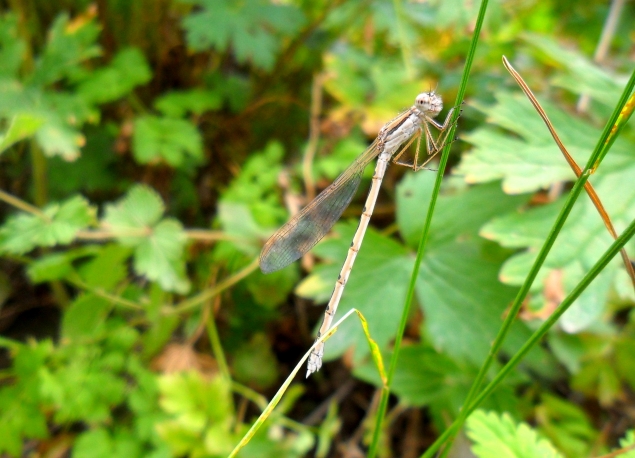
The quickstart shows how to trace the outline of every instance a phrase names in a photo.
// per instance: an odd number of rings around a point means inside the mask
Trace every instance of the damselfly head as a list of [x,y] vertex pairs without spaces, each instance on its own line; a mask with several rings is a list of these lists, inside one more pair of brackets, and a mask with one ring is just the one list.
[[433,91],[430,91],[419,94],[416,98],[415,102],[415,106],[422,112],[431,117],[438,115],[443,108],[442,98]]

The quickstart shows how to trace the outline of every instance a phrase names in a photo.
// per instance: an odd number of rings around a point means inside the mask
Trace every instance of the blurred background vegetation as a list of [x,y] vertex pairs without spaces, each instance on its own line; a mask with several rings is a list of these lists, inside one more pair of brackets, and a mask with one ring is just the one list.
[[[383,124],[412,104],[417,93],[436,88],[449,108],[455,98],[479,3],[470,1],[308,0],[59,0],[10,0],[0,2],[0,177],[2,224],[0,228],[0,360],[0,455],[42,457],[227,457],[311,343],[354,231],[369,179],[332,234],[301,262],[264,277],[255,261],[267,237],[365,150]],[[574,176],[542,123],[500,62],[505,54],[533,88],[577,162],[584,165],[634,65],[635,4],[621,1],[492,0],[489,4],[443,189],[417,285],[416,299],[396,373],[388,417],[382,435],[381,456],[417,457],[456,416],[481,362],[553,221]],[[458,442],[452,453],[495,457],[505,446],[519,456],[595,456],[635,443],[635,295],[622,263],[615,259],[561,319],[558,326],[467,423],[468,441]],[[363,456],[371,431],[379,380],[358,322],[350,319],[328,342],[324,368],[308,380],[297,379],[267,423],[239,456]],[[339,311],[356,307],[367,317],[371,334],[388,357],[399,319],[435,173],[390,166],[376,211]],[[575,207],[532,290],[498,363],[513,353],[572,288],[612,241],[585,195]],[[635,135],[628,127],[591,180],[619,231],[635,216]]]

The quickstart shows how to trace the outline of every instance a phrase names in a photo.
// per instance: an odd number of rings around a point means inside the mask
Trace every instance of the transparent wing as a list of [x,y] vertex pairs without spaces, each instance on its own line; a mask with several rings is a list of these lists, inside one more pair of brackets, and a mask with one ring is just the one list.
[[380,153],[376,139],[336,180],[274,234],[270,238],[265,244],[260,256],[260,267],[263,273],[269,273],[283,268],[301,257],[326,235],[348,206],[358,187],[365,167]]

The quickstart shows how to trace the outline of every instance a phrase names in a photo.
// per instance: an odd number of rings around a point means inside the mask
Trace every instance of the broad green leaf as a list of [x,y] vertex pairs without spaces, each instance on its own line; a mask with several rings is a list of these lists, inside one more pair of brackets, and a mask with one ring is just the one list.
[[44,120],[40,117],[27,114],[13,116],[6,132],[0,136],[0,154],[15,143],[31,136],[37,131],[39,127],[43,124]]
[[[335,317],[336,321],[352,307],[358,309],[367,319],[371,335],[380,347],[384,349],[396,332],[407,288],[407,280],[412,268],[413,255],[398,243],[377,233],[374,229],[369,229],[366,234],[363,246],[357,258],[354,270],[347,283],[346,290]],[[299,286],[296,291],[298,295],[311,298],[319,303],[320,308],[329,299],[356,228],[358,222],[338,223],[335,228],[338,237],[328,239],[317,246],[313,251],[316,255],[331,260],[331,264],[317,267]],[[368,355],[369,349],[361,327],[357,320],[349,319],[340,326],[338,331],[329,339],[325,348],[325,360],[332,359],[340,355],[351,345],[355,346],[357,358]]]
[[35,135],[38,142],[43,148],[47,156],[52,156],[59,155],[68,161],[72,161],[79,157],[80,148],[85,145],[85,139],[83,135],[70,128],[52,121],[39,128]]
[[33,215],[24,213],[10,217],[0,230],[0,251],[15,254],[23,254],[39,246],[54,246],[58,244],[68,244],[74,239],[77,232],[95,221],[95,210],[82,196],[75,196],[60,204],[52,204],[43,209],[43,216]]
[[[242,167],[241,172],[230,184],[224,192],[222,198],[222,206],[239,204],[248,207],[251,213],[249,220],[242,223],[240,233],[246,235],[255,233],[255,228],[245,229],[244,226],[249,226],[253,224],[266,227],[276,227],[283,223],[288,217],[288,212],[280,208],[280,186],[279,181],[283,168],[281,164],[284,154],[284,150],[281,144],[277,142],[270,142],[263,150],[253,153]],[[225,216],[231,217],[231,214],[225,213],[221,217],[221,223],[224,229],[231,233],[239,227],[233,225],[232,221],[224,221]],[[235,223],[239,223],[236,218],[231,218]],[[267,235],[261,232],[260,236]]]
[[273,309],[283,303],[293,289],[298,284],[299,278],[299,273],[297,267],[292,265],[282,270],[265,275],[258,270],[244,280],[246,286],[257,303],[269,309]]
[[118,237],[122,244],[135,248],[134,255],[134,267],[136,272],[160,284],[165,290],[185,293],[189,288],[189,283],[185,275],[184,247],[187,240],[181,224],[173,219],[160,219],[164,210],[163,203],[154,190],[144,186],[135,186],[119,203],[106,206],[104,221]]
[[38,86],[44,86],[55,82],[73,75],[83,61],[100,55],[101,51],[97,43],[99,27],[90,12],[84,15],[80,15],[70,20],[67,14],[60,14],[54,22],[48,33],[47,40],[43,53],[36,61],[36,66],[34,72],[29,79],[30,84]]
[[146,83],[150,80],[152,75],[144,56],[137,48],[127,48],[118,52],[108,66],[100,68],[89,73],[89,77],[78,86],[78,91],[82,98],[89,103],[98,104],[109,102],[117,99],[127,94],[135,87]]
[[16,14],[7,13],[0,16],[0,78],[13,78],[17,76],[25,54],[27,49],[26,44],[21,38],[18,32],[18,19]]
[[107,300],[92,294],[84,294],[72,302],[65,312],[63,317],[62,326],[62,336],[67,339],[73,340],[77,339],[96,338],[100,337],[105,330],[105,321],[112,308],[112,304]]
[[542,438],[526,423],[517,423],[506,413],[499,415],[493,412],[488,413],[482,410],[477,410],[468,417],[467,424],[467,435],[473,442],[472,451],[478,458],[559,458],[563,457],[547,439]]
[[188,91],[170,92],[158,98],[155,103],[155,107],[165,115],[174,118],[181,118],[190,112],[200,116],[207,111],[217,110],[221,106],[222,100],[220,93],[216,91],[197,89],[193,89]]
[[164,219],[152,228],[152,232],[139,245],[135,251],[134,266],[136,271],[140,274],[146,275],[149,279],[158,282],[165,290],[186,293],[189,289],[190,285],[185,274],[184,249],[187,239],[180,222],[174,219]]
[[[400,402],[406,405],[420,407],[427,406],[435,423],[441,429],[447,421],[447,415],[457,416],[477,372],[477,367],[451,358],[436,351],[426,344],[407,345],[402,348],[399,355],[399,362],[395,371],[391,390],[399,397]],[[515,375],[496,391],[484,402],[484,407],[501,411],[512,411],[518,408],[518,402],[513,387],[525,378]],[[355,376],[381,387],[376,369],[370,361],[355,369]],[[389,354],[384,358],[388,360]]]
[[[511,193],[534,191],[575,177],[541,120],[524,96],[496,93],[497,104],[489,107],[478,106],[489,118],[492,125],[476,130],[464,138],[475,145],[475,149],[465,157],[456,171],[470,182],[485,182],[502,178],[505,191]],[[540,308],[545,301],[542,295],[549,281],[550,291],[562,291],[562,297],[573,288],[612,241],[596,210],[583,192],[562,230],[533,287],[532,306]],[[512,286],[522,283],[563,203],[561,199],[551,204],[502,215],[482,228],[482,235],[506,247],[527,249],[506,262],[501,274],[501,279]],[[635,189],[623,185],[635,179],[635,169],[631,157],[632,144],[619,138],[610,153],[590,180],[618,231],[630,221],[635,204]],[[603,313],[607,295],[611,288],[624,289],[615,283],[617,278],[625,280],[624,276],[616,277],[618,261],[614,261],[589,287],[561,319],[560,325],[569,332],[579,332],[596,322]],[[582,167],[600,135],[600,129],[545,102],[544,107],[569,152]],[[493,125],[510,130],[515,136],[503,133]],[[553,278],[562,278],[554,285]]]
[[209,379],[204,378],[199,372],[190,371],[161,376],[159,380],[159,387],[161,395],[160,406],[170,416],[169,420],[159,423],[156,427],[160,436],[167,441],[174,455],[192,454],[192,456],[201,456],[219,454],[226,456],[232,449],[236,440],[230,431],[233,416],[230,387],[228,381],[219,376]]
[[620,439],[619,443],[621,448],[631,447],[630,451],[620,454],[620,458],[635,458],[635,450],[632,449],[635,447],[635,430],[631,429],[626,432],[626,435]]
[[579,406],[563,398],[554,396],[545,391],[541,393],[542,403],[537,406],[535,415],[541,434],[545,436],[560,450],[568,456],[587,456],[592,453],[593,445],[598,439],[598,433],[593,426],[585,411]]
[[[281,47],[283,37],[292,35],[300,29],[304,22],[303,13],[294,6],[283,4],[275,4],[262,0],[247,0],[241,3],[237,3],[230,0],[179,0],[182,2],[202,7],[182,20],[189,46],[196,51],[202,51],[212,47],[224,52],[231,46],[238,62],[244,63],[250,61],[257,67],[267,70],[271,70],[275,62],[276,55]],[[209,23],[214,23],[216,27],[209,27]]]
[[47,341],[18,346],[13,352],[13,366],[11,370],[15,377],[11,384],[7,383],[0,388],[0,425],[2,425],[2,434],[0,434],[0,452],[6,452],[14,456],[21,456],[24,444],[27,439],[44,439],[48,437],[47,415],[41,410],[41,401],[37,374],[50,352],[52,346],[48,340]]
[[134,246],[142,242],[148,227],[156,224],[160,219],[164,211],[164,205],[159,195],[152,189],[146,186],[139,185],[134,187],[128,192],[127,196],[116,204],[106,205],[104,221],[125,245]]
[[88,245],[66,250],[63,252],[46,254],[35,260],[27,267],[27,272],[32,282],[37,283],[62,279],[74,271],[73,262],[78,259],[95,256],[101,251],[101,247],[94,245]]
[[112,434],[105,428],[100,428],[83,432],[77,439],[73,448],[73,458],[107,458],[115,456],[123,456],[133,458],[140,458],[148,456],[143,443],[139,438],[130,431],[123,430],[119,430]]
[[86,284],[93,287],[108,291],[114,288],[127,277],[128,271],[127,260],[132,253],[128,247],[117,244],[109,244],[102,247],[94,257],[79,267],[78,272]]
[[599,66],[582,53],[574,51],[563,46],[555,40],[545,35],[527,34],[523,37],[529,45],[545,54],[549,58],[550,65],[554,65],[554,61],[567,72],[560,72],[553,77],[553,85],[566,88],[575,94],[589,94],[598,104],[607,106],[606,117],[610,113],[609,109],[613,108],[616,95],[622,90],[623,84],[605,69]]
[[620,339],[616,342],[615,357],[616,366],[620,374],[629,385],[631,389],[635,389],[635,359],[631,357],[635,352],[635,338],[631,335]]
[[249,342],[241,346],[233,355],[233,373],[236,381],[258,387],[262,389],[270,387],[278,380],[278,374],[276,358],[273,353],[266,334],[259,333],[254,335]]
[[143,116],[135,119],[133,139],[133,150],[135,159],[141,163],[159,163],[164,161],[173,166],[177,167],[182,165],[189,157],[199,163],[203,156],[201,135],[193,124],[185,120],[150,116]]
[[89,127],[85,128],[86,136],[86,144],[82,149],[82,155],[76,160],[71,163],[59,157],[50,158],[47,163],[48,169],[48,178],[51,196],[57,198],[80,192],[90,193],[99,192],[121,192],[130,186],[129,180],[121,176],[117,170],[118,156],[113,147],[116,140],[113,132],[106,126],[101,126],[95,128]]
[[[539,304],[544,301],[542,295],[548,278],[556,271],[561,273],[560,287],[565,294],[572,289],[604,251],[612,241],[592,204],[583,195],[572,211],[533,286],[534,300]],[[563,203],[561,199],[551,204],[501,216],[482,228],[482,235],[510,248],[524,248],[528,250],[511,258],[501,270],[501,280],[512,285],[521,284],[557,215]],[[627,280],[616,276],[620,261],[616,259],[604,270],[561,318],[560,325],[569,332],[578,332],[592,325],[603,314],[608,292],[617,279]],[[615,172],[603,177],[593,178],[593,184],[618,231],[628,223],[630,216],[629,209],[635,208],[635,191],[622,185],[635,177],[635,169],[626,168],[621,173]]]

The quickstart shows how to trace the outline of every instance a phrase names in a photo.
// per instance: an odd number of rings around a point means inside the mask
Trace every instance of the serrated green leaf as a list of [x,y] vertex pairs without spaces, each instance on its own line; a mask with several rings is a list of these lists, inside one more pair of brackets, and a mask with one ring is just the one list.
[[8,128],[4,135],[0,136],[0,154],[15,143],[31,136],[37,131],[44,121],[41,117],[27,114],[17,115],[12,118]]
[[500,415],[493,412],[487,413],[481,410],[477,410],[469,416],[467,422],[468,436],[473,442],[472,451],[478,458],[533,458],[537,457],[552,458],[558,458],[563,457],[548,440],[542,438],[526,423],[516,424],[508,413]]
[[61,14],[57,17],[48,33],[47,42],[41,56],[37,59],[35,69],[29,80],[30,85],[42,86],[50,84],[72,75],[82,61],[101,55],[101,48],[96,44],[99,33],[99,27],[89,13],[83,16],[77,16],[71,22],[67,14]]
[[193,89],[188,91],[170,92],[156,99],[155,106],[157,110],[161,111],[164,115],[175,118],[181,118],[191,112],[197,115],[201,115],[206,112],[218,109],[221,105],[222,101],[221,94],[216,91],[197,89]]
[[136,272],[158,282],[165,290],[185,293],[189,288],[189,283],[185,275],[184,247],[187,240],[181,224],[177,221],[172,219],[160,219],[164,209],[162,201],[155,191],[145,186],[136,186],[117,204],[107,206],[104,221],[118,237],[122,244],[135,248],[134,255],[134,267]]
[[630,451],[620,454],[620,458],[635,458],[635,450],[632,449],[635,445],[635,430],[631,429],[626,432],[624,437],[620,439],[619,443],[621,448],[631,447]]
[[25,439],[45,439],[48,435],[46,415],[39,409],[36,386],[29,384],[25,387],[21,386],[4,387],[0,392],[0,405],[3,413],[0,417],[0,422],[3,426],[0,438],[0,451],[9,453],[13,456],[21,456]]
[[84,294],[72,302],[65,312],[62,321],[62,337],[72,340],[88,338],[99,338],[105,330],[105,322],[108,315],[112,308],[112,304],[107,300],[92,294]]
[[78,272],[87,285],[108,291],[114,288],[127,277],[128,272],[127,259],[131,256],[132,252],[130,248],[117,244],[109,244],[102,247],[93,259],[90,260],[79,267]]
[[[491,125],[464,137],[477,147],[465,157],[457,171],[471,182],[483,182],[502,178],[506,192],[514,193],[532,191],[575,177],[533,107],[520,95],[496,93],[497,104],[490,107],[476,107],[488,115]],[[588,197],[583,196],[573,209],[533,286],[532,304],[539,305],[545,301],[542,295],[548,279],[562,276],[558,287],[565,296],[603,252],[612,240]],[[500,277],[506,283],[516,285],[522,283],[561,207],[563,199],[551,204],[501,216],[484,227],[481,232],[483,236],[508,247],[527,249],[506,262]],[[610,153],[590,180],[618,231],[629,222],[635,205],[635,190],[623,185],[635,179],[635,169],[631,157],[632,144],[623,139],[618,139]],[[608,292],[611,288],[622,289],[616,282],[616,275],[618,261],[614,261],[589,287],[560,320],[560,325],[569,332],[579,332],[596,322],[603,313]],[[581,167],[601,134],[599,129],[547,103],[542,103],[564,144]],[[514,133],[516,137],[503,133],[496,126],[500,126]]]
[[[247,0],[239,4],[228,0],[180,0],[184,3],[199,5],[201,8],[182,19],[188,43],[194,50],[201,51],[211,47],[224,51],[231,45],[240,63],[250,61],[256,66],[269,71],[275,62],[275,56],[280,48],[281,37],[295,33],[304,23],[303,13],[296,6],[276,4],[261,0]],[[209,23],[214,23],[216,27],[209,27]]]
[[34,283],[39,283],[54,280],[58,280],[64,278],[73,271],[72,260],[66,253],[56,253],[51,255],[45,256],[28,266],[28,275]]
[[[404,405],[419,407],[425,406],[430,409],[430,413],[436,425],[441,429],[447,421],[448,415],[457,416],[463,404],[477,371],[476,367],[459,361],[436,351],[427,344],[407,345],[402,348],[399,355],[399,362],[395,371],[391,390]],[[518,383],[518,377],[514,380],[508,380],[489,398],[484,403],[484,407],[504,411],[513,411],[518,408],[518,401],[513,389]],[[382,386],[376,375],[377,371],[370,362],[355,369],[355,376],[379,386]]]
[[141,163],[155,163],[164,161],[173,166],[177,167],[183,164],[188,157],[198,162],[202,159],[202,138],[196,127],[189,122],[181,119],[163,118],[152,116],[144,116],[135,119],[133,139],[133,150],[135,159]]
[[37,141],[43,148],[44,153],[48,156],[54,156],[58,155],[69,161],[75,160],[80,154],[80,147],[85,144],[85,139],[83,135],[74,130],[56,122],[49,122],[41,127],[35,134]]
[[154,226],[151,233],[136,247],[134,258],[134,266],[137,273],[147,276],[150,280],[157,281],[165,290],[185,293],[189,290],[190,284],[185,275],[184,248],[187,239],[182,226],[177,220],[165,219]]
[[[252,222],[259,226],[270,227],[280,225],[288,216],[287,212],[280,208],[279,189],[278,179],[283,168],[281,162],[285,151],[279,142],[270,142],[263,150],[252,154],[242,168],[241,172],[230,184],[223,194],[222,199],[222,204],[234,205],[239,204],[250,208],[249,226]],[[226,231],[231,232],[221,217],[221,223]],[[244,234],[255,234],[252,229],[240,232]],[[267,234],[260,233],[261,237]]]
[[262,389],[267,388],[277,381],[278,377],[278,371],[276,362],[276,358],[272,351],[266,335],[260,333],[254,335],[249,342],[241,346],[233,355],[233,362],[232,367],[234,376],[238,382],[257,386]]
[[25,345],[20,344],[13,351],[13,364],[12,371],[16,379],[10,384],[6,384],[0,388],[0,425],[2,425],[2,434],[0,434],[0,451],[9,453],[13,456],[20,456],[26,439],[44,439],[48,437],[47,417],[41,408],[41,399],[37,374],[50,352],[51,346],[50,341],[42,341]]
[[223,423],[229,427],[232,415],[232,407],[229,384],[225,378],[218,376],[209,379],[203,378],[199,372],[189,371],[161,376],[158,381],[161,397],[160,404],[161,408],[175,417],[184,429],[203,430],[209,421]]
[[[106,126],[86,129],[86,144],[82,149],[82,154],[76,161],[68,162],[59,157],[50,158],[48,162],[48,178],[51,196],[65,196],[80,192],[92,193],[105,191],[110,192],[127,186],[127,181],[118,174],[115,164],[118,159],[112,146],[115,141],[114,135]],[[89,181],[85,177],[90,177]]]
[[25,42],[20,37],[18,31],[18,19],[15,14],[7,13],[0,16],[0,77],[7,78],[12,78],[17,76],[25,53],[27,48]]
[[558,73],[552,80],[554,85],[566,88],[575,94],[587,94],[600,104],[613,108],[616,96],[622,89],[622,83],[614,76],[588,58],[582,53],[576,52],[563,46],[555,40],[545,35],[531,34],[525,34],[523,37],[526,43],[545,54],[550,60],[551,65],[556,63],[566,70],[568,74]]
[[128,246],[135,246],[142,242],[149,226],[152,226],[159,221],[164,211],[164,205],[159,195],[152,189],[146,186],[138,185],[131,189],[125,197],[116,204],[106,205],[104,221],[109,227],[118,237],[122,243]]
[[[462,139],[474,145],[474,149],[463,156],[461,162],[454,172],[465,177],[468,183],[480,183],[502,179],[505,193],[516,194],[539,190],[557,182],[575,179],[575,175],[568,165],[539,117],[529,102],[521,94],[496,93],[497,104],[487,107],[478,104],[474,106],[487,115],[490,123],[506,128],[522,138],[514,137],[488,126],[463,135]],[[600,134],[598,129],[581,120],[564,113],[545,101],[542,106],[548,114],[563,142],[574,159],[582,166]],[[624,150],[624,144],[616,148]]]
[[[128,382],[122,375],[127,355],[123,350],[105,348],[98,344],[85,343],[81,345],[66,345],[55,348],[50,357],[37,371],[38,390],[42,405],[48,405],[53,413],[50,420],[60,424],[67,424],[79,421],[94,422],[98,423],[112,421],[112,410],[124,400]],[[117,330],[111,328],[104,334],[117,334]]]
[[540,432],[545,436],[560,450],[568,456],[586,456],[592,453],[592,446],[597,440],[598,433],[593,426],[583,409],[579,406],[565,399],[550,395],[546,391],[541,394],[542,402],[536,409],[536,417],[539,421]]
[[61,91],[55,92],[27,86],[16,80],[0,80],[0,116],[9,119],[16,117],[22,117],[42,120],[42,125],[35,133],[35,137],[44,154],[50,157],[55,156],[62,156],[66,161],[71,161],[77,158],[85,142],[83,134],[78,130],[77,126],[89,120],[93,121],[97,119],[98,112],[77,95]]
[[43,216],[27,214],[21,214],[10,217],[0,230],[0,250],[8,253],[23,254],[38,246],[52,246],[69,243],[74,239],[76,232],[93,222],[96,212],[82,196],[75,196],[60,204],[52,204],[43,209]]
[[215,377],[211,379],[204,379],[199,372],[190,371],[181,373],[163,376],[159,378],[159,384],[161,395],[160,404],[163,410],[169,414],[170,419],[155,426],[160,435],[169,445],[174,455],[207,456],[227,456],[237,441],[230,430],[232,423],[232,412],[230,387],[228,381],[223,377]]
[[107,458],[113,456],[111,438],[108,432],[105,428],[97,428],[97,429],[86,431],[79,435],[76,440],[73,449],[73,457],[78,458]]
[[[556,269],[562,272],[562,290],[566,293],[572,289],[612,241],[592,204],[583,196],[580,201],[573,209],[534,284],[534,299],[541,303],[545,279]],[[523,247],[528,249],[505,262],[500,278],[508,284],[520,284],[531,266],[540,247],[562,204],[561,199],[552,204],[506,215],[496,219],[483,227],[480,234],[505,246],[517,248]],[[596,279],[561,318],[560,325],[569,332],[578,332],[593,324],[603,313],[608,292],[617,279],[626,280],[616,275],[620,260],[614,260]],[[617,171],[603,177],[593,178],[593,185],[618,230],[626,224],[630,217],[629,209],[635,208],[635,190],[622,186],[635,177],[635,168],[625,168],[621,173]]]
[[108,66],[90,72],[89,78],[81,83],[78,87],[78,91],[82,98],[89,103],[98,104],[109,102],[118,99],[131,91],[135,87],[146,83],[151,79],[152,74],[143,54],[136,48],[127,48],[118,52]]
[[95,245],[89,245],[65,250],[64,252],[47,254],[42,256],[38,259],[35,259],[27,268],[27,272],[30,278],[34,283],[38,283],[66,278],[70,273],[74,272],[73,262],[79,258],[94,256],[99,252],[101,248]]

